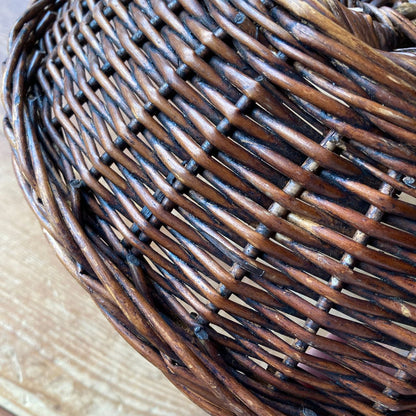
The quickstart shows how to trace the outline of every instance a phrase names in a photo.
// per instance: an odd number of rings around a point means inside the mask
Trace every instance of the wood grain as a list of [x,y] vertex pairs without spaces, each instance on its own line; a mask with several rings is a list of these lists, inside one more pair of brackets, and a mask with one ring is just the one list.
[[[46,241],[34,216],[27,206],[14,178],[11,166],[10,151],[3,134],[0,138],[0,363],[0,416],[111,416],[156,415],[201,416],[205,414],[172,386],[157,369],[140,357],[114,330],[101,314],[87,294],[77,284],[58,261]],[[23,10],[27,2],[23,0],[0,0],[0,57],[3,61],[6,55],[7,34],[12,23]]]

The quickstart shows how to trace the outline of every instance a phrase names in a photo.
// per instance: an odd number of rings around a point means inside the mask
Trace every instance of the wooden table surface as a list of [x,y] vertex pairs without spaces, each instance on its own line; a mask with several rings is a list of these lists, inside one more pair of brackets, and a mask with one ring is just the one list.
[[[102,315],[87,294],[78,285],[58,261],[43,235],[36,219],[26,204],[12,172],[9,147],[2,133],[0,139],[0,416],[118,416],[152,415],[171,416],[201,416],[206,415],[170,384],[157,369],[143,359],[120,337]],[[6,56],[7,34],[12,24],[27,5],[27,0],[0,0],[0,58],[2,62]]]

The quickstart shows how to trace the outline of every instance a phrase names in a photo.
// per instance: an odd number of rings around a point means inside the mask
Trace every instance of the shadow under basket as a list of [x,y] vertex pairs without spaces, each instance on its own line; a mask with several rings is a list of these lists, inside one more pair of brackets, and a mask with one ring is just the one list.
[[17,178],[46,235],[67,268],[91,296],[120,334],[198,405],[212,415],[274,416],[345,416],[416,415],[416,22],[416,3],[403,1],[267,0],[42,0],[33,2],[11,32],[9,57],[4,72],[3,97],[6,110],[5,130],[10,140]]

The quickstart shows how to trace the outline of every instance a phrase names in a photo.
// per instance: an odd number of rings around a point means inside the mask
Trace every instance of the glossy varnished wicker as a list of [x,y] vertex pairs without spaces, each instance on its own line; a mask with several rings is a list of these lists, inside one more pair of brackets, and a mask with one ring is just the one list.
[[122,335],[194,401],[213,415],[379,416],[383,414],[408,416],[416,414],[416,186],[416,39],[414,2],[309,0],[40,0],[31,5],[12,32],[4,79],[5,128],[14,152],[14,164],[21,187],[58,255]]

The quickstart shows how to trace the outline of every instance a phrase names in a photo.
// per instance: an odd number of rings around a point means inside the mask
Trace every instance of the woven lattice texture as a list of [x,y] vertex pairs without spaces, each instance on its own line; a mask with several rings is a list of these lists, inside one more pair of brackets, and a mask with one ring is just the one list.
[[41,0],[32,4],[13,30],[4,81],[5,127],[13,149],[15,167],[21,187],[62,261],[85,288],[121,334],[192,399],[213,415],[379,416],[383,414],[408,416],[416,414],[416,186],[416,31],[414,2],[309,0]]

